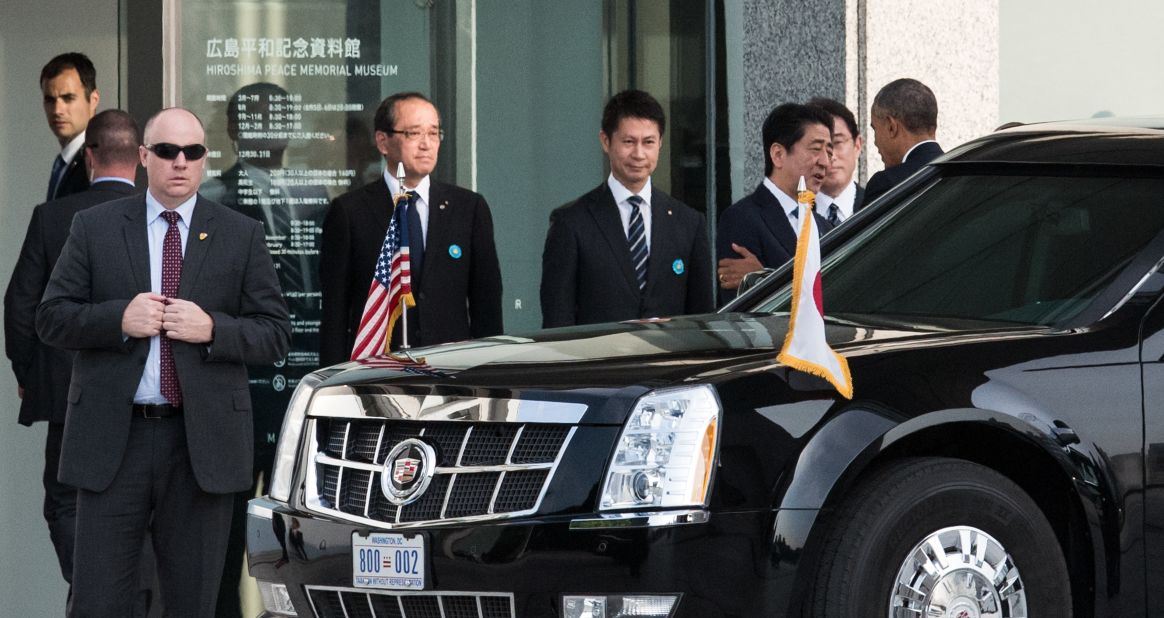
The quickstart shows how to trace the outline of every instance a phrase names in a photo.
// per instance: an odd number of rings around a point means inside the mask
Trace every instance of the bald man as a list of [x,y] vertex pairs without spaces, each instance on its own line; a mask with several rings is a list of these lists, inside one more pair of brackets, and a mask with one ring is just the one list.
[[213,616],[231,516],[232,493],[250,487],[253,445],[251,407],[245,364],[268,364],[285,358],[290,343],[290,323],[260,223],[197,195],[206,153],[204,129],[199,119],[187,110],[171,107],[148,120],[139,157],[149,180],[147,193],[99,205],[78,213],[37,313],[37,333],[47,344],[77,352],[69,390],[59,479],[79,489],[70,616],[127,616],[131,613],[138,576],[139,556],[147,526],[152,530],[164,606],[181,616]]

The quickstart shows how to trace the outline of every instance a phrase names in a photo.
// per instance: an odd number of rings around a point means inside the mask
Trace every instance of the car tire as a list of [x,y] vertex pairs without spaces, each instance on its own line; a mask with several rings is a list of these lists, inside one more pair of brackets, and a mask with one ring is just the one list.
[[1036,504],[1018,485],[991,469],[967,461],[943,458],[912,458],[891,463],[870,475],[841,505],[825,539],[817,569],[804,599],[802,616],[817,618],[932,616],[1071,616],[1072,608],[1069,578],[1063,553],[1052,528]]

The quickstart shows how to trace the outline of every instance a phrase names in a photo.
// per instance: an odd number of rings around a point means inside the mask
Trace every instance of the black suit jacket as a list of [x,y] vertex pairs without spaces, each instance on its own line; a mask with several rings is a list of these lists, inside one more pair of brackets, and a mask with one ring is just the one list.
[[[409,314],[409,344],[415,347],[500,334],[503,330],[501,299],[502,285],[489,207],[481,195],[453,185],[431,181],[429,192],[428,228],[419,286],[412,289],[417,305]],[[324,220],[321,253],[322,320],[320,330],[320,363],[325,366],[349,361],[376,263],[390,222],[393,201],[383,178],[340,196],[333,203]],[[399,320],[389,347],[396,349],[401,343]]]
[[58,199],[82,192],[88,189],[90,185],[83,147],[69,163],[58,185],[54,199]]
[[[795,257],[797,237],[779,201],[762,182],[755,191],[724,210],[720,216],[717,237],[717,259],[742,257],[730,248],[733,243],[742,246],[755,255],[764,267],[778,268]],[[814,213],[817,226],[822,234],[833,228],[819,213]]]
[[869,180],[865,188],[865,195],[861,207],[875,200],[881,195],[901,182],[944,153],[940,146],[935,142],[927,142],[919,145],[910,153],[908,158],[900,164],[875,173]]
[[[271,363],[284,358],[290,343],[290,323],[271,259],[264,245],[262,225],[217,203],[198,198],[190,221],[178,297],[196,303],[214,319],[214,340],[209,345],[173,341],[172,349],[183,397],[185,434],[193,473],[202,490],[212,493],[236,492],[252,487],[253,438],[250,395],[245,364]],[[136,294],[151,291],[145,196],[139,195],[98,205],[78,213],[37,313],[37,332],[47,344],[77,351],[70,385],[59,475],[61,482],[91,491],[104,491],[120,469],[131,425],[131,407],[148,354],[149,338],[124,338],[121,327],[123,311]]]
[[25,426],[41,420],[62,424],[65,419],[66,399],[74,354],[44,344],[35,333],[36,311],[52,271],[64,246],[73,217],[77,212],[101,203],[131,195],[135,190],[132,185],[116,181],[104,181],[93,185],[88,190],[42,204],[34,208],[25,238],[4,297],[4,329],[7,355],[11,362],[18,385],[24,389],[18,421]]
[[607,183],[603,183],[577,200],[553,211],[543,253],[540,294],[544,328],[706,312],[714,310],[710,284],[710,268],[704,216],[656,188],[651,193],[651,238],[646,289],[640,290],[617,205]]

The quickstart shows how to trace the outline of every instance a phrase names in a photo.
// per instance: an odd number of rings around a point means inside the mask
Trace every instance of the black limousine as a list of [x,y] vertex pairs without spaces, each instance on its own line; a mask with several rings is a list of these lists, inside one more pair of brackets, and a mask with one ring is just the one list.
[[248,568],[259,581],[267,616],[413,618],[1024,617],[1164,615],[1164,411],[1164,120],[1021,126],[966,143],[923,170],[824,238],[822,267],[827,339],[850,365],[855,397],[845,400],[826,382],[776,362],[789,323],[790,267],[777,270],[719,313],[542,331],[413,350],[412,357],[386,357],[322,369],[299,383],[283,425],[269,495],[249,503]]

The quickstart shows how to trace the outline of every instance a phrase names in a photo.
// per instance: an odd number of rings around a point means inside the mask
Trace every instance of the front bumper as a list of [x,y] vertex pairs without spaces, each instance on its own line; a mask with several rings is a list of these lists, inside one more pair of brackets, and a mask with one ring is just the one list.
[[424,528],[429,565],[427,590],[414,592],[372,590],[352,587],[351,533],[368,533],[371,529],[295,511],[263,497],[252,501],[248,513],[248,555],[251,575],[260,580],[285,584],[299,616],[372,616],[362,608],[371,606],[378,616],[444,616],[451,618],[560,618],[563,595],[594,594],[681,594],[674,618],[710,618],[736,616],[782,616],[788,611],[800,551],[773,534],[776,518],[771,511],[715,513],[702,522],[658,525],[659,521],[592,522],[570,518],[530,519]]

